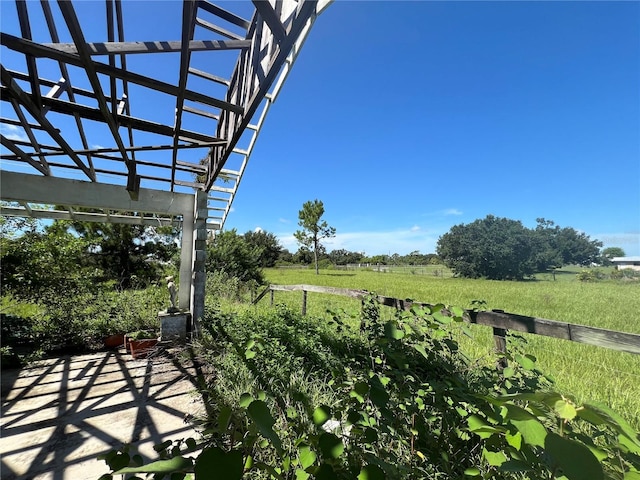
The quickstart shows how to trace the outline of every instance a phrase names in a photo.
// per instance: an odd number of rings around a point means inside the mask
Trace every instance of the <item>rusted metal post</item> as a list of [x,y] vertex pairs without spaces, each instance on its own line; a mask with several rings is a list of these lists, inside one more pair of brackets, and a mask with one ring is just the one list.
[[304,316],[306,315],[307,307],[307,291],[305,290],[303,290],[302,307],[302,315]]

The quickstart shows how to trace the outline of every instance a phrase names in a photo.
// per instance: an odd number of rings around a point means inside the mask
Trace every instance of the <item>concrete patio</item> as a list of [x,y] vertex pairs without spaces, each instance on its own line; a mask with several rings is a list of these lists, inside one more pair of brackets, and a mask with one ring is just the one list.
[[122,349],[77,356],[68,356],[42,361],[32,367],[2,372],[2,399],[0,429],[1,478],[5,480],[30,479],[70,480],[97,479],[109,470],[103,461],[95,459],[98,455],[119,447],[124,443],[135,443],[140,454],[147,459],[157,458],[152,446],[168,439],[179,439],[197,435],[189,420],[204,413],[202,398],[196,391],[199,373],[187,351],[170,350],[143,360],[134,360]]

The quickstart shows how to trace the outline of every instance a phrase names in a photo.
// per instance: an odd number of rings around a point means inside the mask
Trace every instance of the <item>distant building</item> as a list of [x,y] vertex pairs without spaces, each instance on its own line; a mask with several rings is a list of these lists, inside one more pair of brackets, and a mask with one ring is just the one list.
[[614,257],[610,260],[616,267],[618,270],[627,269],[637,270],[640,271],[640,256],[633,256],[631,257]]

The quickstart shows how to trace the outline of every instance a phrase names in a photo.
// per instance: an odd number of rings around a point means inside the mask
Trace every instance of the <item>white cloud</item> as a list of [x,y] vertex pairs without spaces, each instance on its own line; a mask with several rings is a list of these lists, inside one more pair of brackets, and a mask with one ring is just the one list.
[[14,125],[6,124],[0,124],[0,131],[7,139],[15,141],[27,141],[29,140],[23,128]]
[[463,214],[463,212],[455,208],[450,208],[442,211],[441,213],[446,216],[452,216],[450,215],[458,216]]
[[281,223],[287,224],[291,222],[290,221],[286,219],[282,218],[280,218],[277,220]]
[[[343,249],[351,251],[362,252],[369,256],[384,254],[396,254],[405,255],[416,250],[426,254],[435,252],[437,241],[440,235],[446,232],[448,227],[441,232],[422,230],[418,225],[405,230],[349,232],[337,233],[335,237],[329,239],[325,239],[321,242],[328,251]],[[298,251],[299,246],[292,233],[282,233],[277,236],[284,248],[292,252]]]
[[263,232],[263,229],[259,226],[258,226],[254,229],[254,233],[259,233]]
[[92,147],[90,148],[95,149],[102,149],[107,148],[103,146],[98,144],[94,144],[90,146]]

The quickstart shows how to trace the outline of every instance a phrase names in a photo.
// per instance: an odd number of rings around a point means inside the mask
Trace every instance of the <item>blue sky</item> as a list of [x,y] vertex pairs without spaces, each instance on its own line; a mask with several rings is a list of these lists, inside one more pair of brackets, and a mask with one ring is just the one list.
[[297,213],[305,201],[317,198],[325,203],[325,220],[337,230],[336,238],[325,241],[326,249],[341,248],[375,254],[435,251],[436,239],[456,224],[467,223],[490,214],[520,220],[530,228],[540,216],[566,227],[573,227],[609,245],[622,247],[628,255],[640,255],[640,2],[372,2],[336,1],[320,16],[264,126],[226,226],[242,232],[258,227],[277,234],[288,249],[298,250],[291,234],[297,229]]
[[[293,237],[302,204],[308,200],[323,200],[327,222],[336,228],[337,236],[324,242],[327,249],[343,248],[369,255],[434,251],[438,237],[456,224],[468,223],[491,214],[518,220],[533,228],[538,216],[584,232],[608,246],[621,246],[628,255],[640,255],[640,2],[380,2],[336,0],[318,19],[262,130],[225,227],[244,232],[258,228],[275,234],[291,252],[298,248]],[[164,32],[175,27],[177,21],[162,10],[149,11],[147,2],[125,2],[125,8],[144,8],[151,21],[127,27],[129,41],[171,37]],[[3,31],[17,31],[13,2],[1,1]],[[89,18],[97,2],[78,2],[79,14]],[[159,108],[152,98],[134,108],[141,118],[146,108]],[[89,41],[103,41],[105,34],[97,30]],[[141,55],[130,61],[145,61]]]

